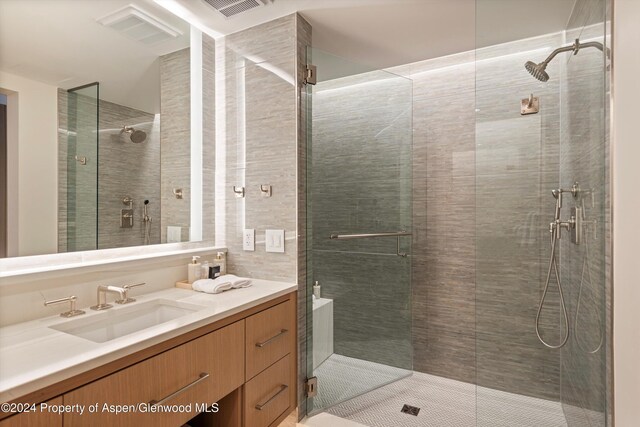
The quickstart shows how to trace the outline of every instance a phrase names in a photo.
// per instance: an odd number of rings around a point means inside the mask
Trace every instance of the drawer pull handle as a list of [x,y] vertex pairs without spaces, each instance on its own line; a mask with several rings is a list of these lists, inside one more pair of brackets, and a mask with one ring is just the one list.
[[283,335],[287,333],[289,331],[286,329],[281,329],[281,330],[279,333],[263,342],[256,343],[256,347],[261,348],[278,338]]
[[287,389],[288,389],[288,385],[281,385],[279,390],[265,402],[261,404],[256,404],[255,408],[258,410],[264,410],[262,409],[274,400],[274,399]]
[[199,378],[183,387],[169,395],[158,401],[154,400],[149,401],[149,405],[152,407],[163,404],[169,400],[175,397],[203,381],[209,377],[209,373],[200,373]]

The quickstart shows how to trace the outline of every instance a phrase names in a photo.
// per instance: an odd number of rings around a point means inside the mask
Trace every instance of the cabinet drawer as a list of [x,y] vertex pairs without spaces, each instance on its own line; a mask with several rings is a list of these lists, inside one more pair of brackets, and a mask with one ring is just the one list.
[[245,386],[245,425],[253,427],[267,427],[286,411],[288,411],[292,401],[293,391],[293,384],[290,383],[291,378],[290,371],[291,356],[287,355],[251,380]]
[[[92,404],[99,404],[98,412],[81,414],[73,413],[64,415],[64,426],[140,426],[144,425],[163,426],[174,426],[181,425],[197,414],[196,403],[207,406],[212,404],[244,383],[244,359],[243,354],[244,332],[244,321],[240,321],[172,349],[75,390],[64,395],[64,403],[84,405],[87,409]],[[121,405],[134,411],[117,414],[109,410],[103,411],[104,403],[111,405]],[[155,411],[140,412],[136,407],[141,404],[152,402],[158,402]],[[174,409],[172,405],[187,405],[181,408]],[[170,412],[158,409],[171,406]]]
[[[63,421],[63,417],[61,413],[50,412],[46,410],[40,411],[42,405],[38,404],[36,406],[38,410],[35,412],[24,412],[10,417],[0,421],[0,427],[51,427],[62,426]],[[62,405],[62,397],[58,397],[45,403],[50,406],[57,405]]]
[[295,322],[293,305],[290,300],[246,318],[246,379],[249,380],[281,358],[292,351],[292,345],[295,335]]

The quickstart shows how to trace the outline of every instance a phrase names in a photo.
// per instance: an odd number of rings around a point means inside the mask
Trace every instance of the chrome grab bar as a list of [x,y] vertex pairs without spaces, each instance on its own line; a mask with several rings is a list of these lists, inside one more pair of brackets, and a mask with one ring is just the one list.
[[387,232],[377,233],[355,234],[331,234],[329,238],[338,240],[355,239],[365,238],[380,237],[391,237],[410,236],[413,234],[405,231],[399,231],[397,232]]
[[281,331],[272,337],[263,342],[259,342],[255,344],[256,347],[261,348],[268,344],[279,337],[287,333],[289,331],[286,329],[281,329]]
[[281,385],[279,390],[265,402],[261,404],[260,403],[256,404],[255,408],[258,410],[263,410],[263,408],[273,401],[273,400],[288,388],[288,386],[283,384],[284,385]]
[[405,236],[412,236],[412,233],[404,231],[399,231],[397,232],[388,232],[374,233],[352,234],[331,234],[329,238],[333,240],[340,240],[359,239],[364,238],[387,237],[396,237],[397,239],[396,256],[406,257],[408,253],[401,252],[400,247],[400,237]]
[[209,377],[209,374],[204,372],[199,374],[199,378],[183,387],[169,395],[158,401],[154,400],[149,401],[149,405],[152,407],[163,404],[169,400],[186,391]]

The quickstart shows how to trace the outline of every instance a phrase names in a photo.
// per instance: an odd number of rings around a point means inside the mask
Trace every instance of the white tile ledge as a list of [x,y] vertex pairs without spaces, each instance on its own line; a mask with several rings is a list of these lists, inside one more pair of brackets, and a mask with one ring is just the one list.
[[[85,269],[93,267],[148,260],[157,261],[162,259],[164,261],[168,258],[183,258],[191,254],[208,253],[213,253],[218,251],[227,252],[227,248],[216,247],[204,242],[167,244],[148,246],[110,249],[24,257],[8,258],[0,260],[0,278],[7,278],[75,269]],[[5,282],[0,281],[0,287]]]

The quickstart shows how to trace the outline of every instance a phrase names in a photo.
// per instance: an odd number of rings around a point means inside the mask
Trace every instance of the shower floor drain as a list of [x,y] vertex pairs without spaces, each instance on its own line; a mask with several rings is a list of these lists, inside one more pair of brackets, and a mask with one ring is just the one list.
[[415,416],[417,416],[420,410],[420,408],[404,404],[401,410],[402,413],[409,414]]

